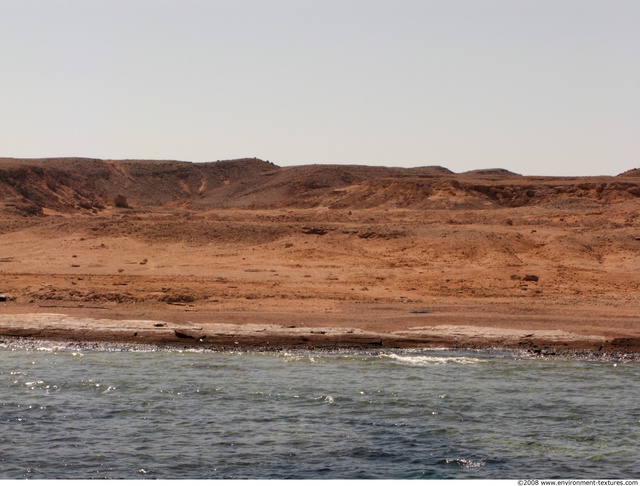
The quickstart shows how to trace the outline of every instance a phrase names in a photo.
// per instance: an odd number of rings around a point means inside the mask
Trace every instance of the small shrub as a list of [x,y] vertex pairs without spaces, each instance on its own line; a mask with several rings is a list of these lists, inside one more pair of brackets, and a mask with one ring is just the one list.
[[119,208],[128,208],[130,207],[127,200],[125,196],[121,195],[117,195],[114,199],[114,205]]

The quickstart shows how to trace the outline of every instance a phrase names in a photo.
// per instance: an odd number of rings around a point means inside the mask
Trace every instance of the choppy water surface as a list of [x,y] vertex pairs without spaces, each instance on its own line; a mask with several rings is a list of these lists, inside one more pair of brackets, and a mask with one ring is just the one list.
[[368,354],[348,353],[204,353],[158,350],[112,351],[48,347],[25,347],[0,343],[0,478],[478,478],[559,477],[636,478],[640,476],[640,391],[640,362],[626,363],[530,359],[503,353],[436,351]]

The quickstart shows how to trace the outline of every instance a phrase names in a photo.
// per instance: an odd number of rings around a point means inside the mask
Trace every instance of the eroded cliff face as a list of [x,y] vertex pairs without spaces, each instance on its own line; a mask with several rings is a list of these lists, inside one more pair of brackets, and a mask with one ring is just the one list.
[[[44,209],[66,212],[81,211],[96,213],[110,206],[138,206],[148,209],[187,202],[200,196],[208,190],[273,168],[272,164],[254,159],[244,159],[235,161],[197,164],[174,161],[116,161],[76,158],[56,159],[0,159],[0,198],[8,207],[24,214],[42,215]],[[127,203],[119,205],[115,199],[119,196]]]

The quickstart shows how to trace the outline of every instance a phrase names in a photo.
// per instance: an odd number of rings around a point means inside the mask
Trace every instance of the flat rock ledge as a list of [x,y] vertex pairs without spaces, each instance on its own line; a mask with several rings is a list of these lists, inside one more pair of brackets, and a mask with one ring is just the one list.
[[271,351],[287,349],[314,350],[342,350],[423,349],[507,349],[521,351],[532,357],[610,360],[617,361],[640,361],[640,339],[632,338],[606,339],[602,336],[584,335],[558,330],[530,330],[448,325],[420,326],[401,331],[381,333],[365,331],[357,328],[333,327],[319,327],[250,323],[242,324],[220,323],[176,323],[152,320],[79,318],[57,313],[31,313],[12,315],[0,315],[0,342],[5,344],[50,341],[83,347],[102,347],[107,349],[116,343],[127,349],[139,346],[155,346],[175,348],[197,348],[205,350],[267,350]]

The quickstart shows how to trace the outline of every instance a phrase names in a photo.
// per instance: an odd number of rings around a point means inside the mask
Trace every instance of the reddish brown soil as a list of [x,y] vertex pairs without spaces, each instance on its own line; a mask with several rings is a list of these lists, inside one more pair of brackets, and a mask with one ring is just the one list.
[[491,346],[531,348],[572,348],[625,351],[640,351],[640,180],[636,169],[617,177],[565,178],[525,177],[499,170],[454,174],[440,167],[405,169],[346,166],[313,166],[282,168],[254,159],[203,164],[73,159],[26,160],[0,159],[0,295],[0,335],[84,341],[101,340],[207,346]]

